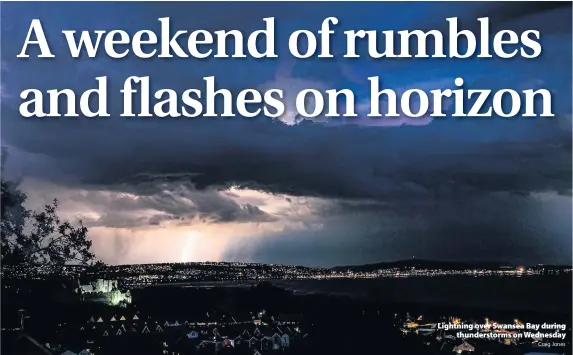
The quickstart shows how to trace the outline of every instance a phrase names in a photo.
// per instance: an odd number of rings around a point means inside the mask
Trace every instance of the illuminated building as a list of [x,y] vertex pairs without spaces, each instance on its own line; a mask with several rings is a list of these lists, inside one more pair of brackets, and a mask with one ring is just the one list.
[[460,354],[463,352],[473,352],[475,349],[475,347],[465,341],[463,343],[455,347],[454,347],[453,351],[459,354]]
[[78,287],[75,291],[85,300],[105,303],[114,306],[122,304],[131,304],[131,295],[129,289],[125,292],[120,291],[118,285],[118,280],[112,280],[98,279],[85,284],[80,284],[78,279]]

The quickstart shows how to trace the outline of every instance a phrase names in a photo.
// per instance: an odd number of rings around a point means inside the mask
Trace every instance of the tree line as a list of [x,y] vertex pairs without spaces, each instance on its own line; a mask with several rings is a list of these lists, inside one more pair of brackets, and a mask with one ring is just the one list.
[[38,211],[26,208],[27,194],[20,189],[18,182],[4,180],[4,169],[7,153],[6,149],[2,149],[1,206],[0,226],[1,252],[1,259],[2,267],[9,266],[19,266],[32,269],[48,265],[56,270],[70,264],[90,265],[99,264],[91,248],[93,243],[88,237],[88,228],[84,226],[81,220],[75,225],[67,221],[63,221],[57,216],[58,200],[54,199],[52,203],[45,205],[43,209]]

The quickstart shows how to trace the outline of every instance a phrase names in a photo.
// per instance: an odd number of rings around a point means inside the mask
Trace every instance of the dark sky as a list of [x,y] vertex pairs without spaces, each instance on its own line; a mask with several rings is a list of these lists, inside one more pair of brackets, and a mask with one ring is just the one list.
[[[110,263],[210,260],[236,260],[325,266],[383,261],[415,257],[448,260],[493,260],[517,263],[571,263],[571,4],[451,3],[285,3],[52,3],[3,3],[1,68],[2,72],[2,145],[9,149],[6,177],[20,180],[32,207],[39,207],[55,197],[61,199],[61,215],[72,220],[80,218],[89,226],[97,256]],[[332,47],[340,48],[342,30],[363,28],[372,30],[431,29],[447,30],[445,18],[458,16],[462,27],[474,30],[477,17],[490,16],[493,29],[540,30],[543,54],[535,59],[398,60],[380,59],[291,60],[286,55],[275,60],[229,59],[151,59],[69,58],[61,30],[158,29],[160,17],[171,17],[172,26],[182,29],[239,29],[247,33],[262,28],[262,17],[276,17],[278,53],[285,53],[288,34],[297,29],[318,30],[322,19],[334,15],[340,20]],[[25,119],[19,116],[20,92],[29,88],[86,90],[95,86],[95,77],[108,76],[111,92],[117,93],[124,80],[130,75],[151,76],[153,89],[170,88],[181,91],[202,86],[202,77],[215,75],[218,86],[234,90],[276,87],[285,90],[287,113],[280,121],[268,118],[194,119],[121,119],[120,95],[110,95],[110,118],[73,118]],[[384,85],[398,91],[415,87],[429,90],[452,87],[457,76],[474,88],[551,89],[554,118],[429,119],[389,119],[304,120],[294,125],[294,95],[303,88],[351,88],[363,103],[368,101],[369,84],[366,77],[379,75]],[[17,58],[32,18],[40,18],[56,59]]]

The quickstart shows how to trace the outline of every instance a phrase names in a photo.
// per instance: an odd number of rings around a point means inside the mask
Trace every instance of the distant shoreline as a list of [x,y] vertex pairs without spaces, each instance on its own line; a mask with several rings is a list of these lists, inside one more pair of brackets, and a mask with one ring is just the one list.
[[[477,278],[502,279],[537,279],[541,278],[548,279],[554,279],[565,278],[570,275],[522,275],[518,276],[512,275],[506,275],[493,274],[489,275],[482,275],[478,276],[470,275],[443,275],[431,276],[415,275],[391,277],[380,277],[358,278],[349,277],[331,278],[283,279],[277,278],[273,279],[247,280],[206,280],[182,281],[159,283],[150,284],[138,283],[129,284],[128,286],[136,288],[145,287],[175,287],[198,288],[223,287],[247,287],[254,286],[263,282],[267,282],[274,285],[284,283],[293,283],[347,281],[365,281],[388,280],[422,279],[453,278],[459,278],[470,279]],[[569,280],[571,277],[567,277]]]

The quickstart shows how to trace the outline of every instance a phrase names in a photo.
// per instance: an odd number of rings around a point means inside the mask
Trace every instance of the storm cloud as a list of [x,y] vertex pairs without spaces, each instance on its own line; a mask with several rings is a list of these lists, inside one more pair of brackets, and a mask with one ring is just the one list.
[[[101,11],[86,4],[74,9],[76,15],[60,24],[56,11],[43,5],[33,9],[21,4],[5,5],[2,16],[2,30],[11,35],[2,45],[2,144],[10,149],[6,176],[20,179],[36,207],[57,196],[67,217],[86,221],[100,257],[114,263],[211,258],[324,265],[370,262],[419,256],[428,258],[498,260],[514,262],[567,262],[571,257],[571,31],[548,29],[544,40],[544,55],[537,61],[460,61],[446,65],[442,62],[348,61],[239,61],[113,61],[102,59],[73,61],[63,56],[52,61],[14,60],[31,18],[41,16],[47,30],[79,28],[117,27],[123,12],[139,14],[127,27],[137,29],[164,16],[205,29],[256,29],[262,17],[276,13],[281,37],[293,28],[317,26],[322,18],[336,14],[347,28],[366,26],[379,29],[412,27],[411,18],[422,17],[422,10],[407,10],[399,4],[361,4],[354,12],[334,3],[331,15],[313,5],[282,11],[274,6],[249,4],[239,9],[245,16],[229,16],[231,9],[221,12],[205,4],[199,17],[192,15],[198,5],[109,4],[104,17],[90,16]],[[203,76],[216,75],[221,87],[237,88],[301,84],[325,88],[352,87],[360,99],[367,99],[368,75],[380,75],[389,87],[408,87],[416,82],[433,86],[461,75],[472,85],[491,88],[543,86],[553,91],[555,118],[432,119],[421,125],[363,124],[365,117],[329,122],[304,120],[292,126],[269,118],[191,119],[121,118],[118,102],[111,100],[111,118],[22,119],[18,113],[18,92],[28,87],[88,89],[97,75],[108,75],[114,91],[128,75],[152,75],[157,87],[188,88],[198,84]],[[522,26],[514,21],[526,18],[546,24],[536,16],[568,17],[562,7],[544,8],[530,11],[498,10],[499,26]],[[437,19],[447,12],[472,19],[475,5],[431,5]],[[200,250],[188,257],[180,254],[183,245]]]

